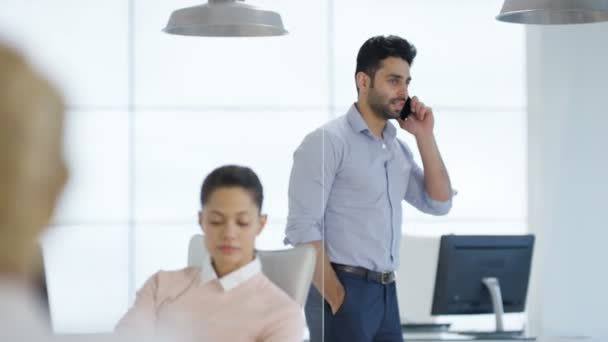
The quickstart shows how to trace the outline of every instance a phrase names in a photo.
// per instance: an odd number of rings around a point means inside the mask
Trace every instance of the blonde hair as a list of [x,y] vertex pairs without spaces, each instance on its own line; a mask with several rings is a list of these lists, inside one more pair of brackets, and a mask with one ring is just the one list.
[[55,206],[56,199],[65,182],[67,175],[63,158],[63,123],[64,103],[58,91],[43,77],[17,52],[0,44],[0,190],[0,259],[0,272],[26,272],[33,262],[40,233],[49,222]]

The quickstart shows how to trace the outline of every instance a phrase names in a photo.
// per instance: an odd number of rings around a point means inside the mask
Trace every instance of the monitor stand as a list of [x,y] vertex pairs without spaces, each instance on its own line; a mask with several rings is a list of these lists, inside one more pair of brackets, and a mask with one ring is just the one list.
[[534,338],[526,337],[523,331],[505,331],[504,326],[504,311],[499,279],[492,277],[483,278],[482,281],[489,291],[495,317],[495,331],[461,331],[460,334],[472,336],[477,338],[486,339],[492,338],[495,339],[505,339],[528,340],[534,340]]
[[503,304],[500,286],[498,279],[493,277],[489,277],[487,278],[483,278],[482,281],[489,291],[491,298],[494,313],[495,317],[495,332],[504,332],[504,313]]

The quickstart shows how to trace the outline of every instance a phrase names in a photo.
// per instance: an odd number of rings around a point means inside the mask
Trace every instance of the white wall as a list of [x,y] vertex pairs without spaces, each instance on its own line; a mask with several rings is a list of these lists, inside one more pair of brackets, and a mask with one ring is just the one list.
[[608,208],[608,133],[608,111],[606,103],[608,95],[608,23],[553,27],[527,27],[528,81],[528,104],[529,228],[538,236],[533,275],[534,283],[530,299],[531,325],[534,331],[550,335],[571,334],[585,334],[597,337],[608,337],[608,325],[606,321],[608,306],[608,245],[608,226],[606,213]]

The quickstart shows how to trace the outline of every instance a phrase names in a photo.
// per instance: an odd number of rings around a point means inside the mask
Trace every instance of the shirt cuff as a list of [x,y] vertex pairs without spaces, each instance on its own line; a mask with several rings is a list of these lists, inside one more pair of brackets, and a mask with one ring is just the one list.
[[452,207],[452,200],[455,195],[457,195],[458,191],[452,188],[451,193],[449,200],[443,201],[439,201],[432,198],[430,196],[426,191],[424,192],[425,200],[427,204],[432,210],[434,214],[439,215],[444,215],[448,213]]
[[288,229],[286,232],[286,236],[283,242],[286,245],[290,245],[295,246],[299,244],[322,240],[322,235],[320,231],[315,227],[308,227],[310,228],[298,229]]

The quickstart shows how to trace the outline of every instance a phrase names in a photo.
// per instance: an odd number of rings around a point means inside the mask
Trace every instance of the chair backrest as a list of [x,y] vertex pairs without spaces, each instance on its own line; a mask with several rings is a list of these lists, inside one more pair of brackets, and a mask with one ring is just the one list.
[[400,247],[400,264],[397,270],[397,278],[396,287],[399,311],[402,324],[414,322],[440,322],[440,317],[431,315],[433,296],[439,251],[440,237],[436,236],[415,235],[405,234],[402,237]]
[[[302,245],[291,249],[274,251],[258,251],[257,254],[262,265],[263,273],[276,285],[302,306],[304,305],[311,283],[315,265],[316,254],[313,246],[308,245]],[[196,234],[190,238],[188,256],[188,266],[200,266],[207,253],[204,243],[202,235]]]

